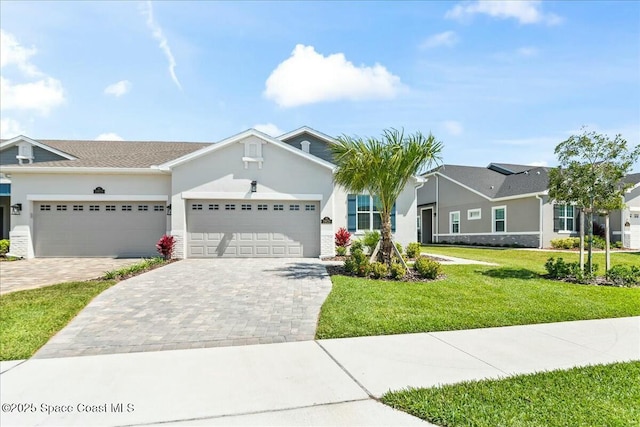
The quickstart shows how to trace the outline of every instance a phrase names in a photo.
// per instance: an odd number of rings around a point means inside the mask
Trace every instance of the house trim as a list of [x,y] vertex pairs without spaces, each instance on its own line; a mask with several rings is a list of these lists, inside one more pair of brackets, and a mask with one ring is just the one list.
[[41,167],[35,166],[31,167],[27,165],[19,166],[8,166],[4,165],[0,168],[5,175],[15,173],[44,174],[150,174],[163,175],[168,172],[161,170],[156,167],[144,168],[124,168],[102,167],[68,167],[64,166],[60,167]]
[[169,195],[89,195],[67,194],[28,194],[26,198],[29,201],[162,201],[169,202]]
[[279,136],[277,139],[282,140],[286,140],[300,135],[306,133],[310,134],[319,139],[324,140],[329,143],[334,144],[338,141],[336,139],[316,130],[311,128],[307,126],[302,127],[294,130]]
[[76,160],[77,158],[66,153],[32,139],[22,135],[20,135],[15,137],[0,144],[0,150],[4,149],[11,146],[16,145],[20,142],[26,142],[28,143],[65,158],[68,160]]
[[323,194],[294,194],[270,192],[271,193],[253,193],[231,192],[201,192],[187,191],[180,194],[182,199],[187,200],[200,200],[213,199],[236,200],[280,200],[323,201]]
[[[491,234],[504,234],[508,233],[507,212],[507,207],[506,205],[502,205],[500,206],[494,206],[492,207],[491,224],[492,230]],[[504,209],[504,218],[501,220],[504,221],[504,231],[496,231],[496,229],[495,225],[496,221],[495,212],[500,209]]]

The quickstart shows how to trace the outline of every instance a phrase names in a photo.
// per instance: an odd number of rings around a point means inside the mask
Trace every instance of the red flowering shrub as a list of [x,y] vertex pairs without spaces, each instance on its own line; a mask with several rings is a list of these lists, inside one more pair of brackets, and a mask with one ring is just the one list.
[[351,233],[348,231],[343,227],[341,227],[335,234],[335,245],[338,247],[347,247],[350,243]]
[[175,244],[175,240],[174,236],[168,235],[163,235],[159,240],[156,245],[158,252],[163,256],[165,260],[171,259],[173,252]]

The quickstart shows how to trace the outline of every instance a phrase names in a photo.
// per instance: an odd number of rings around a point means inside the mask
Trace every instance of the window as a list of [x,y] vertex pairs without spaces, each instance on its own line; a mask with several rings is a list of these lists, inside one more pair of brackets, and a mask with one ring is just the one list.
[[201,210],[203,209],[203,205],[201,204],[192,204],[192,210]]
[[65,205],[57,205],[56,208],[57,211],[67,211],[67,206]]
[[165,210],[165,207],[162,205],[154,205],[154,211],[159,212],[161,212]]
[[51,205],[41,205],[40,207],[40,211],[50,211],[51,209]]
[[299,211],[300,209],[300,205],[294,204],[290,205],[289,206],[289,210],[292,211]]
[[305,211],[315,211],[315,208],[316,206],[312,204],[311,205],[307,204],[305,206]]
[[268,210],[268,205],[266,204],[258,204],[257,206],[257,210],[260,211],[264,211]]
[[138,211],[148,211],[148,205],[138,205]]
[[452,234],[456,234],[460,233],[460,211],[454,211],[456,212],[451,212],[449,213],[450,223],[450,227],[449,232]]
[[575,211],[574,206],[570,205],[560,204],[562,205],[554,205],[554,231],[559,232],[570,232],[575,231]]
[[471,209],[467,211],[467,214],[468,220],[477,220],[481,219],[481,209],[479,208],[475,209]]
[[506,206],[502,206],[498,207],[492,207],[492,232],[498,233],[502,232],[506,232]]
[[106,205],[105,208],[106,211],[116,211],[116,206],[114,205]]
[[235,204],[225,204],[225,210],[235,210]]
[[246,211],[250,211],[252,209],[251,204],[242,204],[241,206],[241,210]]
[[83,211],[84,206],[82,205],[73,205],[73,211]]
[[[379,198],[377,196],[363,195],[358,195],[350,194],[347,199],[348,209],[348,231],[353,232],[361,231],[378,230],[382,228],[382,222],[380,213],[381,205]],[[391,210],[391,226],[392,232],[395,232],[396,215],[395,210],[395,203]]]
[[274,204],[273,209],[275,211],[282,211],[284,210],[284,206],[281,204]]
[[124,211],[132,211],[132,205],[122,205],[121,210]]
[[209,210],[219,210],[219,205],[217,204],[209,204],[208,207]]
[[89,205],[89,211],[100,211],[100,206],[98,205]]

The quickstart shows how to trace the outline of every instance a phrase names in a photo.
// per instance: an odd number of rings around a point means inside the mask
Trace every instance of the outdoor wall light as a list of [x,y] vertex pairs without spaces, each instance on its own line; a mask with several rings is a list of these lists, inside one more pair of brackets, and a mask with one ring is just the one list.
[[251,192],[254,193],[257,191],[257,182],[258,181],[254,180],[252,181],[251,182]]
[[12,215],[20,215],[22,209],[22,205],[21,203],[17,203],[15,204],[10,206]]
[[172,213],[172,205],[170,204],[168,206],[167,204],[166,210],[167,212],[167,216],[170,216]]

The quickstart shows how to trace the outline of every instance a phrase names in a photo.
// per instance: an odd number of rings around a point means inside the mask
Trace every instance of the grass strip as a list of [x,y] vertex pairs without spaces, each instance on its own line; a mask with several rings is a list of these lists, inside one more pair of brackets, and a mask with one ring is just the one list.
[[383,403],[437,425],[449,427],[581,427],[627,427],[640,425],[640,361],[575,368],[568,370],[523,375],[505,379],[468,382],[434,388],[409,389],[386,393],[381,399]]

